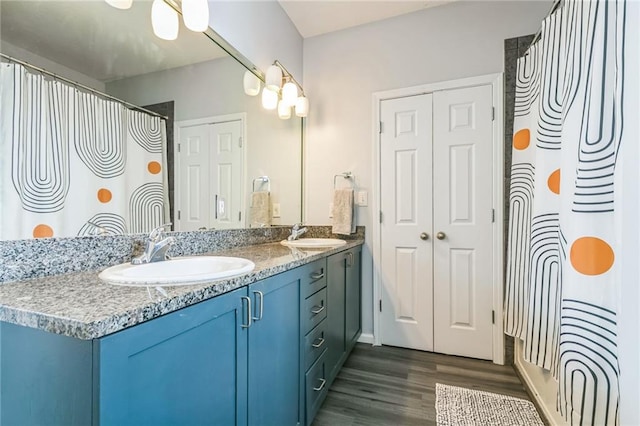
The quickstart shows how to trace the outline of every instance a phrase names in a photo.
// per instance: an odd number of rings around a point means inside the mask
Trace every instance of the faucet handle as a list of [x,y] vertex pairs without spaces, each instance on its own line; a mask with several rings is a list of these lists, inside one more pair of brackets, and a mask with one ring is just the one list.
[[299,230],[302,225],[303,227],[303,223],[301,222],[294,224],[292,229],[295,231]]
[[158,240],[163,232],[165,232],[165,229],[173,224],[170,222],[168,222],[155,228],[151,231],[149,235],[149,239],[154,241]]

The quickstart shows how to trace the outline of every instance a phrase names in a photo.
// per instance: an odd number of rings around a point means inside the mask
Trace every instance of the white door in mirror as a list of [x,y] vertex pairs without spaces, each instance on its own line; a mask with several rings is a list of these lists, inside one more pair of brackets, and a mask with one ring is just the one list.
[[225,279],[250,273],[256,266],[252,261],[243,258],[216,256],[194,256],[192,257],[181,257],[159,262],[136,265],[128,263],[113,266],[102,271],[99,275],[100,279],[111,284],[133,286],[168,286],[187,285],[203,283],[221,279]]

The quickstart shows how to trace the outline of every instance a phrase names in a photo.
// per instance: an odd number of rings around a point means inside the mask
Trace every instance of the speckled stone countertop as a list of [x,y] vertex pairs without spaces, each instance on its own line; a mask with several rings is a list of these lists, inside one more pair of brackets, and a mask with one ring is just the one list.
[[208,254],[248,258],[256,264],[255,268],[249,275],[198,285],[163,287],[167,295],[162,294],[154,288],[117,286],[102,282],[98,277],[98,272],[81,272],[6,283],[0,286],[0,320],[11,323],[86,340],[98,338],[124,329],[230,291],[338,252],[363,244],[363,239],[347,240],[347,245],[332,249],[312,250],[290,249],[278,243],[268,243],[220,250]]

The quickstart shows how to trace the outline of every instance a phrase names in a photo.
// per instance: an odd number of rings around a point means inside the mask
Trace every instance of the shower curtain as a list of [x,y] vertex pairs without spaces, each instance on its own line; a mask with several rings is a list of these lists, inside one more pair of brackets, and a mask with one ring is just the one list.
[[128,109],[121,104],[79,90],[72,86],[30,71],[21,65],[10,63],[1,65],[0,107],[2,114],[0,120],[0,201],[2,216],[0,223],[0,239],[15,239],[147,232],[165,222],[167,203],[165,185],[166,168],[163,159],[166,142],[164,123],[159,117]]
[[619,145],[638,141],[625,140],[624,125],[630,114],[622,108],[625,82],[639,74],[625,69],[625,32],[632,30],[626,22],[626,2],[567,0],[543,22],[540,38],[518,62],[514,127],[507,276],[505,299],[505,329],[508,334],[523,340],[525,360],[552,372],[558,382],[557,409],[571,424],[616,425],[618,421],[617,294],[620,283],[616,281],[616,253],[621,251],[614,227],[616,212],[623,196],[614,183]]

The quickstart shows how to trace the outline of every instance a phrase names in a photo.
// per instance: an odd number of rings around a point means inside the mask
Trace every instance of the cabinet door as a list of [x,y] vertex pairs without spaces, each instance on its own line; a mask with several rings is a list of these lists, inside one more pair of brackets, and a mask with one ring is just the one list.
[[300,278],[298,269],[250,285],[249,290],[254,320],[248,331],[249,337],[249,378],[248,399],[249,411],[248,420],[250,425],[273,425],[284,426],[300,424],[302,417],[301,396],[300,302]]
[[330,256],[327,261],[328,278],[327,285],[327,342],[327,347],[326,370],[329,374],[329,383],[331,383],[337,374],[341,364],[341,360],[346,351],[345,340],[345,276],[346,252],[342,252]]
[[347,352],[351,350],[355,344],[361,332],[361,250],[359,247],[351,250],[347,253],[346,271],[345,306],[345,328]]
[[247,340],[241,325],[246,315],[241,298],[247,291],[243,288],[164,316],[104,338],[99,341],[99,424],[104,425],[182,425],[191,424],[246,425]]

